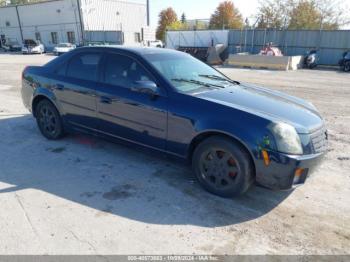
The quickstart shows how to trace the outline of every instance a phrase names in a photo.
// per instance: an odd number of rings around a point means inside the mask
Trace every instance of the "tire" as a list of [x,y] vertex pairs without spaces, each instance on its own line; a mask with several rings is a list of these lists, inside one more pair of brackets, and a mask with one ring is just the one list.
[[315,69],[317,66],[317,64],[311,64],[309,68],[311,69]]
[[218,136],[214,136],[205,140],[197,146],[194,152],[192,160],[192,168],[200,184],[209,192],[219,196],[227,198],[241,195],[246,192],[254,181],[254,171],[253,164],[248,153],[236,142],[227,138]]
[[348,62],[345,62],[344,67],[344,71],[346,72],[350,72],[350,61],[346,61]]
[[43,99],[45,100],[40,101],[38,105],[36,107],[35,114],[37,122],[39,129],[43,136],[50,140],[57,140],[63,137],[64,135],[64,131],[62,122],[61,117],[55,106],[49,101],[47,99]]

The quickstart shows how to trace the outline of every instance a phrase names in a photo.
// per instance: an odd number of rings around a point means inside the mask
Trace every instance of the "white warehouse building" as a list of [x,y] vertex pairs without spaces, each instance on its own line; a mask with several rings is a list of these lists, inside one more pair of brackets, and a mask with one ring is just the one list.
[[0,36],[3,43],[7,39],[14,39],[21,43],[26,39],[39,40],[49,50],[61,42],[70,42],[78,45],[85,44],[89,42],[108,42],[116,44],[135,45],[144,45],[149,41],[154,40],[155,34],[149,28],[149,0],[50,0],[42,2],[19,5],[13,5],[5,6],[0,8]]

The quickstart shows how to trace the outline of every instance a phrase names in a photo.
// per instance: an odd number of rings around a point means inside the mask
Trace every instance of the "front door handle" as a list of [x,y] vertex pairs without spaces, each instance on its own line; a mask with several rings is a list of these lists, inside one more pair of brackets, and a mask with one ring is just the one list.
[[112,99],[111,98],[102,96],[100,99],[100,102],[104,104],[111,104],[112,103]]

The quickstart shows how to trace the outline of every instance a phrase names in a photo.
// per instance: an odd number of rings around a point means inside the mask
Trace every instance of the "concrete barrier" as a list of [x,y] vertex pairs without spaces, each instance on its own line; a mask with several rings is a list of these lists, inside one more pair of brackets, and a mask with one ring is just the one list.
[[224,44],[217,44],[216,46],[210,47],[209,46],[208,52],[207,63],[211,65],[220,65],[224,62],[223,61],[220,56],[224,51],[226,47]]
[[261,55],[231,54],[225,63],[227,65],[241,67],[259,68],[279,70],[296,70],[302,67],[303,57],[301,56],[263,56]]

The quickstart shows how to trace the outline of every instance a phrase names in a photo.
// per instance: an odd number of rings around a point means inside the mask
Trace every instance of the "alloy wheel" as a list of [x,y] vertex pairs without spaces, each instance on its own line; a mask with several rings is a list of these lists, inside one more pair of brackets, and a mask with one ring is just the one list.
[[235,158],[231,153],[226,151],[222,149],[216,148],[218,149],[212,149],[205,152],[202,156],[200,160],[200,170],[202,178],[217,189],[224,189],[234,184],[237,177],[241,171],[240,171],[239,167]]
[[51,136],[55,136],[55,135],[58,131],[58,124],[59,120],[56,115],[55,112],[53,112],[51,108],[45,105],[40,108],[38,119],[41,127],[44,132]]

